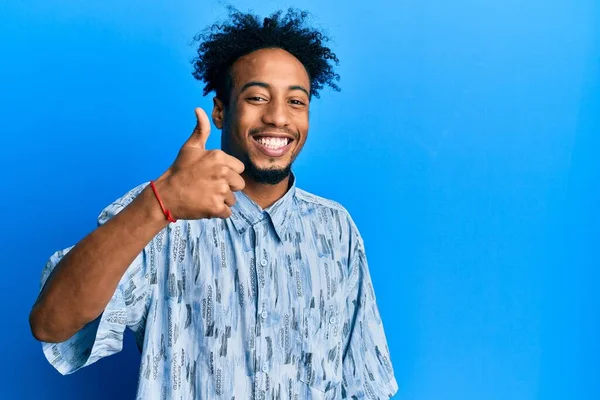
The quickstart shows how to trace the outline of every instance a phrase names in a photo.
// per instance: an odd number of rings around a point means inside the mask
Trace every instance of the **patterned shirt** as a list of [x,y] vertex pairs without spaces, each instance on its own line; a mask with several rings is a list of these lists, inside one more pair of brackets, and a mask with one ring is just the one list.
[[[398,389],[368,267],[363,240],[347,210],[338,203],[298,189],[292,173],[289,189],[281,199],[264,210],[242,192],[234,192],[237,200],[228,219],[180,220],[167,226],[151,240],[126,271],[103,313],[66,341],[58,344],[41,343],[46,358],[61,374],[69,374],[121,350],[125,327],[133,330],[141,355],[137,399],[389,399]],[[103,224],[129,204],[148,183],[133,189],[103,210],[98,218],[98,225]],[[54,267],[72,247],[52,254],[42,274],[42,287]]]

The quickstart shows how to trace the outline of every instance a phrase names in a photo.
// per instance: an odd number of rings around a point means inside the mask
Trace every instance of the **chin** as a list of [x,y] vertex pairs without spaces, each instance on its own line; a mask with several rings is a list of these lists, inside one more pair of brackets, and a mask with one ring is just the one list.
[[257,168],[264,170],[283,169],[287,168],[291,164],[290,160],[286,159],[274,158],[262,155],[255,155],[250,157],[250,162]]
[[266,163],[266,166],[261,163],[257,163],[252,160],[246,165],[245,172],[249,178],[258,183],[274,185],[280,183],[290,175],[291,169],[291,164],[287,163],[283,165],[271,163]]

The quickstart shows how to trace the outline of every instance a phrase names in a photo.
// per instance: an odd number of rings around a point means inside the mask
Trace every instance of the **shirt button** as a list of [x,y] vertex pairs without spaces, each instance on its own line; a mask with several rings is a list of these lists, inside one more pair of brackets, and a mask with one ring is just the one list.
[[261,369],[263,373],[265,373],[269,370],[268,369],[267,365],[263,365]]
[[266,319],[268,315],[267,311],[264,311],[264,309],[261,313],[261,317],[264,319]]
[[261,261],[261,265],[264,267],[267,266],[268,263],[266,259],[262,259]]
[[332,324],[336,323],[336,319],[334,316],[330,317],[329,323],[330,322]]

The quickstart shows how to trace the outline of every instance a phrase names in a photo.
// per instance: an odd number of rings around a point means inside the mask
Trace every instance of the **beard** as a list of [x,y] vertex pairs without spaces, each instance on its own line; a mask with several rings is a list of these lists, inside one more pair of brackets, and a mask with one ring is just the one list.
[[257,183],[271,185],[275,185],[281,182],[289,176],[291,172],[291,163],[283,168],[259,168],[250,158],[246,153],[243,158],[243,162],[245,166],[245,174],[251,179]]
[[[222,150],[242,161],[245,167],[244,174],[250,179],[259,184],[274,185],[278,184],[290,176],[292,172],[292,164],[295,159],[295,155],[288,165],[282,168],[275,167],[273,168],[260,168],[257,164],[253,162],[247,150],[242,150],[244,147],[230,133],[232,129],[227,120],[222,130],[221,145]],[[282,129],[287,133],[294,136],[298,140],[300,133],[287,129]],[[262,132],[266,128],[255,128],[250,131],[250,135],[254,135]]]

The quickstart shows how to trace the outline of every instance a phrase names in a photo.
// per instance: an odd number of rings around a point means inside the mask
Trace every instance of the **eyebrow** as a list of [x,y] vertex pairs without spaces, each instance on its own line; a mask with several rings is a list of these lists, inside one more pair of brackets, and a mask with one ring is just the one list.
[[[250,81],[243,86],[240,92],[240,93],[244,92],[248,88],[256,86],[261,87],[266,89],[270,89],[271,87],[270,85],[264,82],[256,81]],[[310,97],[310,95],[307,89],[300,85],[292,85],[287,88],[291,91],[295,90],[299,90],[303,92],[309,97]]]

